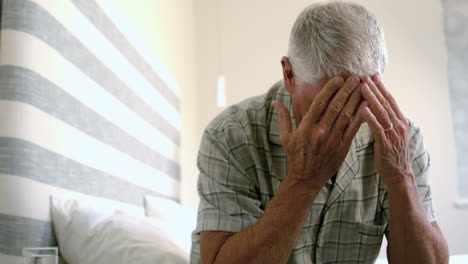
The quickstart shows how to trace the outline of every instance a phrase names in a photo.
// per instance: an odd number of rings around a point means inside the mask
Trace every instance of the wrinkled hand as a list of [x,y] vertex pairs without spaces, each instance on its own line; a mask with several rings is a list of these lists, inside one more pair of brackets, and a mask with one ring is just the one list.
[[315,98],[306,114],[295,131],[293,131],[290,114],[287,108],[279,101],[273,101],[272,104],[279,114],[280,140],[288,159],[288,176],[311,184],[313,188],[320,189],[337,171],[347,154],[353,138],[359,129],[362,122],[359,112],[361,102],[360,79],[353,75],[345,81],[339,75],[329,81]]
[[375,75],[372,79],[368,77],[364,80],[365,84],[361,86],[362,95],[369,105],[365,107],[363,113],[365,121],[369,124],[375,139],[374,146],[374,157],[377,171],[384,182],[389,187],[393,185],[401,183],[409,179],[413,179],[409,151],[409,134],[408,136],[409,123],[400,110],[395,100],[385,87],[379,76]]

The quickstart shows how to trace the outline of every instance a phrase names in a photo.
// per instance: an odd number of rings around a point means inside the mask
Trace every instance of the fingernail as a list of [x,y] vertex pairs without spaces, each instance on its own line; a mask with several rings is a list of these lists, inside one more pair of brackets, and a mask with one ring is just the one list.
[[373,80],[376,82],[379,82],[380,80],[380,74],[376,74],[373,76]]
[[343,84],[344,81],[343,78],[339,77],[336,77],[334,81],[334,84],[338,86]]
[[360,81],[358,77],[356,76],[352,76],[351,79],[352,77],[351,82],[352,85],[357,85],[359,82]]

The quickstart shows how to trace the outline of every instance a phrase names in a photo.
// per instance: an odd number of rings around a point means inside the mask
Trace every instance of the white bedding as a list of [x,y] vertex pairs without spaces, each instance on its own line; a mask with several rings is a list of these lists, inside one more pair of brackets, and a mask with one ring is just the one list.
[[[468,264],[468,255],[454,255],[450,257],[450,259],[449,264]],[[388,264],[388,261],[385,259],[379,259],[374,263],[377,264]]]
[[63,200],[54,196],[51,201],[53,224],[58,238],[60,251],[65,260],[70,264],[94,264],[98,263],[109,264],[125,264],[129,263],[152,264],[156,263],[163,264],[188,264],[189,258],[190,240],[182,240],[172,234],[177,234],[184,237],[190,237],[190,231],[183,235],[184,229],[167,222],[152,218],[141,216],[134,216],[119,210],[111,210],[100,208],[94,204],[88,204],[82,201],[74,200]]

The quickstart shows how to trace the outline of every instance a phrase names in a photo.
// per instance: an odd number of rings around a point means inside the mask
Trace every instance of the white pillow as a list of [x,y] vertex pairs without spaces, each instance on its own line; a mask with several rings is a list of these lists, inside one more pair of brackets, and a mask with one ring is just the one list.
[[152,264],[156,263],[185,264],[189,263],[189,254],[183,249],[176,245],[175,240],[170,234],[178,232],[176,228],[162,221],[145,217],[133,216],[120,211],[101,210],[88,204],[75,200],[64,200],[52,196],[51,203],[52,217],[56,234],[58,238],[60,250],[65,260],[70,264],[123,264],[131,263]]
[[170,199],[152,196],[145,196],[144,199],[145,214],[149,217],[169,224],[178,229],[173,235],[176,244],[190,254],[191,242],[191,233],[195,230],[197,222],[197,214],[195,210],[184,206]]
[[196,224],[196,211],[190,208],[181,205],[173,200],[165,198],[153,196],[144,196],[144,202],[145,212],[146,216],[159,219],[169,222],[176,221],[182,221],[186,223],[188,221],[193,224],[195,222]]

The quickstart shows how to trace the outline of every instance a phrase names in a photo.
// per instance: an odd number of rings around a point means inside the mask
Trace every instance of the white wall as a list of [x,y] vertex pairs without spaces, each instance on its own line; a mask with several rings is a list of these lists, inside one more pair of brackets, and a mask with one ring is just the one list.
[[[442,7],[439,0],[388,1],[378,0],[357,0],[375,13],[385,30],[390,59],[387,71],[384,76],[384,81],[398,101],[405,114],[418,124],[422,129],[427,147],[431,155],[431,181],[434,203],[439,223],[448,241],[451,254],[468,253],[468,245],[463,241],[468,235],[468,231],[465,227],[468,222],[468,211],[463,211],[454,207],[454,203],[457,198],[455,156],[446,67],[447,59],[442,20]],[[298,13],[307,5],[314,1],[298,0],[291,1],[273,0],[242,0],[232,1],[210,0],[198,0],[196,4],[196,34],[197,87],[199,98],[204,98],[198,109],[200,125],[194,129],[198,135],[203,127],[222,109],[216,108],[216,77],[219,72],[226,74],[227,96],[227,104],[233,104],[247,97],[263,93],[276,81],[281,78],[280,60],[286,51],[289,31]],[[197,199],[196,186],[192,186],[191,193],[186,195],[193,201]]]

